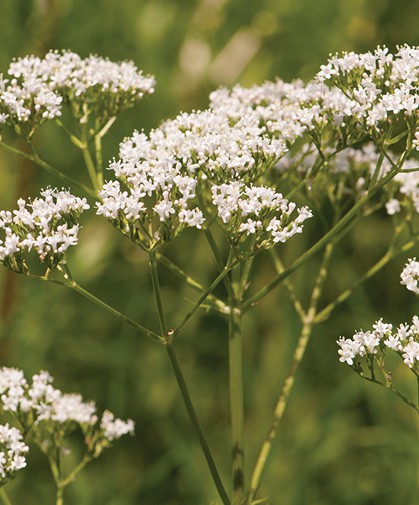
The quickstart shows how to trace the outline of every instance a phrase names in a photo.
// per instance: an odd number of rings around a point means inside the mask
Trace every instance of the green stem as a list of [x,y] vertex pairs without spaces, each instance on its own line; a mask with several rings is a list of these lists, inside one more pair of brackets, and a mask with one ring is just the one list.
[[335,225],[332,229],[328,232],[303,254],[289,267],[280,274],[270,283],[246,301],[243,305],[243,310],[246,311],[253,305],[259,301],[269,293],[291,274],[315,254],[326,246],[344,228],[380,189],[398,173],[397,170],[392,170],[378,182],[376,186],[370,190],[368,194],[361,198]]
[[184,326],[190,318],[212,292],[215,288],[224,278],[231,270],[235,266],[239,263],[238,258],[230,263],[228,263],[220,273],[214,280],[211,284],[201,296],[191,309],[185,316],[181,322],[174,331],[174,334],[176,334],[182,330]]
[[153,287],[158,313],[159,325],[160,323],[161,337],[164,338],[167,334],[167,330],[162,303],[160,286],[158,276],[156,258],[156,253],[152,251],[149,254],[149,262],[152,280]]
[[115,317],[119,319],[124,321],[132,326],[145,336],[157,342],[162,343],[162,338],[150,330],[136,322],[132,320],[94,295],[80,286],[74,281],[70,281],[66,283],[69,287],[89,300],[101,308]]
[[190,419],[194,427],[209,467],[214,482],[224,504],[229,504],[229,500],[220,478],[209,447],[199,423],[198,419],[189,394],[188,388],[177,359],[172,341],[173,335],[173,331],[167,331],[165,320],[157,269],[156,257],[156,253],[151,251],[149,255],[153,289],[155,296],[157,307],[159,320],[162,336],[164,340],[167,353],[186,407]]
[[388,250],[381,259],[368,270],[363,276],[359,278],[349,287],[342,292],[334,301],[330,303],[319,312],[317,314],[315,318],[316,324],[326,320],[334,309],[339,305],[348,299],[351,294],[363,283],[375,275],[385,266],[396,257],[400,254],[408,251],[417,243],[417,239],[408,242],[398,249],[396,251]]
[[323,290],[324,284],[327,276],[328,268],[333,251],[334,243],[330,242],[327,246],[325,250],[320,268],[311,295],[308,309],[303,320],[303,325],[301,331],[288,373],[285,380],[276,405],[272,422],[261,448],[252,474],[250,488],[248,495],[247,504],[250,505],[257,491],[262,474],[272,447],[273,440],[276,436],[278,427],[285,411],[291,391],[294,385],[296,373],[303,358],[309,342],[315,322],[316,309]]
[[64,488],[59,484],[57,484],[56,501],[56,505],[63,505],[63,490]]
[[[297,297],[294,289],[292,284],[286,278],[284,282],[288,292],[289,296],[294,308],[298,315],[301,321],[304,321],[305,313],[301,304]],[[270,252],[274,265],[275,269],[278,274],[281,274],[285,269],[280,258],[279,257],[274,247],[269,251]]]
[[79,463],[65,478],[60,481],[60,485],[63,489],[69,484],[74,481],[79,472],[84,469],[84,468],[92,459],[91,457],[86,454],[85,454],[81,461]]
[[75,282],[68,273],[68,269],[62,268],[61,271],[64,271],[65,280],[63,281],[46,277],[37,276],[30,274],[29,277],[48,282],[68,287],[80,294],[93,303],[113,316],[129,324],[145,336],[161,344],[163,343],[163,339],[155,333],[129,318],[88,291]]
[[102,188],[101,187],[97,179],[95,166],[88,147],[87,144],[82,150],[83,157],[88,173],[90,179],[94,188],[98,191]]
[[[163,255],[157,252],[156,256],[157,260],[167,268],[175,275],[182,280],[189,286],[201,293],[205,292],[205,288],[188,274],[179,267],[169,259]],[[229,314],[229,307],[224,302],[214,295],[210,294],[207,296],[207,300],[210,304],[213,309],[223,314]]]
[[94,137],[95,146],[96,164],[96,173],[98,185],[102,188],[104,180],[103,177],[103,167],[102,148],[102,144],[101,140],[102,138],[99,134]]
[[213,480],[223,504],[224,505],[230,505],[230,501],[217,470],[215,463],[199,422],[189,394],[188,389],[177,359],[172,340],[167,338],[166,343],[166,350],[176,378],[185,406],[198,438],[212,476]]
[[232,294],[229,298],[230,305],[229,326],[229,385],[230,403],[232,450],[233,497],[232,500],[232,505],[241,505],[244,503],[245,493],[244,456],[245,452],[244,441],[244,419],[243,366],[242,362],[243,358],[242,321],[241,306],[242,300],[241,265],[239,264],[231,271],[231,278]]
[[399,391],[393,387],[393,386],[381,381],[377,380],[376,378],[370,377],[365,376],[357,372],[362,378],[370,382],[372,382],[381,386],[391,391],[397,396],[405,403],[411,407],[419,414],[419,406],[418,406]]
[[1,487],[0,490],[0,497],[4,505],[12,505],[12,503],[8,497],[3,487]]
[[33,150],[32,154],[13,147],[1,141],[0,140],[0,144],[6,149],[13,153],[21,156],[31,161],[48,172],[61,180],[67,184],[74,185],[82,189],[83,191],[91,196],[96,197],[96,192],[74,179],[68,176],[50,165],[39,157],[37,153]]

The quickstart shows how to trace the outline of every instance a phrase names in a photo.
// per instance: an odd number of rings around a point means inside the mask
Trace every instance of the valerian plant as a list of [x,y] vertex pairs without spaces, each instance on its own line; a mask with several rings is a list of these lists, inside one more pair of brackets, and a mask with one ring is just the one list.
[[[419,208],[419,180],[415,153],[419,148],[418,112],[419,96],[419,49],[402,45],[394,56],[385,47],[366,54],[347,53],[333,56],[310,83],[271,81],[252,87],[221,88],[210,95],[209,109],[180,114],[148,133],[138,130],[120,143],[119,156],[110,161],[104,176],[101,144],[120,112],[154,91],[154,78],[142,74],[132,62],[114,63],[94,55],[84,59],[71,52],[50,52],[43,58],[30,56],[15,60],[0,81],[0,126],[11,129],[28,147],[24,151],[3,140],[0,145],[47,170],[65,184],[85,192],[85,197],[74,196],[69,190],[49,187],[33,200],[19,199],[16,210],[0,212],[0,262],[15,273],[68,287],[162,346],[166,351],[189,416],[206,459],[219,499],[225,505],[250,505],[262,502],[262,476],[300,364],[315,327],[330,317],[335,308],[397,256],[409,252],[419,240],[415,227]],[[63,490],[90,459],[121,434],[132,432],[132,421],[118,421],[108,412],[98,421],[91,404],[84,404],[78,395],[57,394],[46,371],[34,377],[30,387],[18,370],[3,369],[3,377],[13,376],[17,385],[4,386],[2,409],[12,413],[21,433],[5,424],[4,446],[15,444],[4,464],[5,482],[24,466],[25,444],[34,441],[47,455],[57,487],[57,504],[63,504]],[[295,350],[269,426],[249,475],[246,471],[243,369],[243,316],[279,285],[285,285],[301,324]],[[77,243],[82,213],[95,210],[147,255],[156,307],[157,331],[131,319],[80,285],[74,278],[65,252]],[[174,346],[191,317],[202,307],[216,311],[224,319],[229,348],[228,358],[231,444],[231,475],[221,476],[199,421]],[[384,209],[394,228],[386,253],[351,285],[331,299],[325,299],[324,288],[338,244],[359,221]],[[383,354],[387,345],[396,351],[413,372],[418,371],[417,324],[416,320],[393,333],[391,325],[378,321],[372,331],[351,341],[340,340],[341,358],[363,374],[354,357],[360,356],[383,369]],[[75,180],[39,156],[32,141],[39,128],[48,120],[64,131],[75,148],[81,150],[91,185]],[[206,241],[219,271],[209,286],[203,286],[165,253],[168,243],[178,240],[187,228]],[[161,293],[159,268],[163,266],[200,294],[177,323],[167,321],[167,310]],[[86,459],[66,476],[61,475],[56,459],[68,427],[81,429],[86,441]],[[307,220],[319,222],[324,235],[287,266],[282,253],[285,242],[303,232]],[[321,258],[307,302],[300,298],[289,276],[318,254]],[[276,273],[268,284],[257,289],[255,262],[262,255],[270,257]],[[411,291],[417,290],[417,262],[411,260],[402,280]]]

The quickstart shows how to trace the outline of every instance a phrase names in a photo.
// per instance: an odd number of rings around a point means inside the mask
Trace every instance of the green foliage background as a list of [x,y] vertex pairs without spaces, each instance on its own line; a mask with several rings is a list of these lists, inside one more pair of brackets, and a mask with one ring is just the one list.
[[[384,43],[392,49],[399,43],[418,44],[419,2],[408,0],[258,0],[96,0],[0,0],[0,72],[5,70],[13,57],[54,48],[68,48],[84,56],[93,52],[115,60],[130,59],[157,78],[156,93],[134,109],[123,113],[105,143],[105,159],[116,155],[118,143],[135,129],[149,129],[182,110],[206,107],[210,91],[220,85],[261,83],[278,75],[285,80],[311,78],[330,53],[343,50],[365,51]],[[18,277],[2,269],[0,273],[0,364],[23,368],[28,375],[47,368],[65,392],[77,391],[120,416],[134,418],[137,424],[135,439],[124,439],[91,465],[66,492],[67,505],[155,505],[202,505],[216,502],[216,493],[184,409],[163,349],[138,337],[133,331],[67,290]],[[417,301],[399,285],[399,274],[406,258],[399,258],[353,296],[316,330],[305,357],[264,478],[264,490],[272,495],[272,505],[414,505],[417,496],[418,420],[400,400],[363,381],[337,360],[336,338],[351,335],[354,329],[369,327],[379,316],[398,324],[417,314]],[[247,319],[245,336],[246,402],[249,461],[253,459],[270,421],[278,390],[286,373],[300,327],[284,290],[276,289]],[[69,259],[76,279],[94,293],[138,321],[156,325],[146,258],[103,220],[93,217],[84,222],[80,243]],[[228,475],[227,343],[225,321],[203,312],[179,336],[178,351],[202,423],[223,475]],[[379,215],[362,222],[339,249],[325,295],[333,296],[359,276],[384,253],[391,233],[387,215]],[[3,151],[0,155],[0,208],[11,208],[19,195],[35,195],[42,186],[58,184],[35,167]],[[32,451],[28,466],[8,488],[14,505],[53,504],[53,488],[43,456]],[[207,248],[191,234],[170,245],[167,251],[206,284],[217,274]],[[44,158],[78,177],[85,177],[82,160],[62,136],[46,126],[36,140]],[[162,280],[169,321],[178,321],[196,295],[178,287],[174,278],[162,269]],[[284,261],[288,263],[320,235],[315,220],[284,249]],[[309,291],[314,260],[292,278],[302,298]],[[264,282],[275,274],[267,254],[257,263],[257,273]],[[405,390],[413,395],[414,387],[399,369]]]

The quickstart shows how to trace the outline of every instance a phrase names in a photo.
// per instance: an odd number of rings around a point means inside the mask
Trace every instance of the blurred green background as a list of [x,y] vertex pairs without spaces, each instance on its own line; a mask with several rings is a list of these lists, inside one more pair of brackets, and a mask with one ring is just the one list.
[[[92,52],[115,60],[132,59],[143,70],[157,77],[156,93],[134,109],[123,113],[105,143],[105,159],[116,155],[118,143],[135,129],[149,129],[182,110],[207,107],[209,92],[220,85],[260,83],[279,75],[284,80],[312,78],[329,53],[344,50],[366,51],[378,45],[418,44],[419,1],[408,0],[270,0],[142,0],[0,0],[0,72],[5,71],[13,57],[54,48],[68,48],[84,56]],[[137,423],[135,438],[122,440],[91,465],[66,492],[67,505],[178,505],[202,505],[217,501],[200,448],[188,421],[164,351],[68,290],[21,278],[2,269],[0,273],[0,364],[24,369],[28,375],[47,368],[56,379],[56,386],[67,392],[79,392],[122,417],[132,417]],[[417,301],[398,284],[405,257],[397,260],[357,292],[316,330],[304,360],[264,477],[264,489],[274,505],[413,505],[417,503],[418,449],[417,418],[405,405],[385,391],[363,381],[337,360],[336,338],[351,335],[354,329],[367,328],[380,317],[398,324],[417,314]],[[246,321],[245,375],[248,454],[252,460],[266,430],[298,336],[299,324],[284,290],[276,289]],[[103,220],[93,216],[85,221],[79,244],[69,261],[76,279],[89,290],[137,320],[156,326],[146,258]],[[202,313],[189,324],[178,341],[178,352],[203,426],[225,479],[229,472],[226,325],[221,318]],[[325,295],[334,296],[384,254],[391,232],[388,218],[382,213],[358,226],[339,249]],[[29,164],[1,150],[0,155],[0,208],[12,208],[18,196],[36,195],[40,187],[57,183]],[[43,457],[33,450],[27,467],[8,488],[14,505],[53,504],[53,489]],[[82,160],[64,138],[47,125],[37,138],[38,147],[48,161],[76,176],[84,177]],[[214,266],[202,258],[210,252],[192,233],[169,246],[168,252],[205,284],[217,274]],[[163,294],[170,321],[179,321],[196,295],[178,288],[175,279],[162,269]],[[286,263],[320,236],[315,221],[284,249]],[[315,260],[293,278],[301,296],[308,291]],[[257,272],[266,282],[274,274],[267,255],[258,261]],[[404,389],[414,395],[413,385],[398,367]]]

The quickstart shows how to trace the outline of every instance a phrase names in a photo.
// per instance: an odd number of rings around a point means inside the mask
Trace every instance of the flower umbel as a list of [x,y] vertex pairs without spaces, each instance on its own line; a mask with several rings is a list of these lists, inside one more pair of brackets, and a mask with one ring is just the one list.
[[68,191],[49,188],[42,191],[40,197],[28,202],[22,199],[18,199],[18,209],[13,211],[0,211],[0,232],[4,235],[0,239],[0,262],[14,271],[22,273],[28,273],[27,258],[30,251],[35,251],[42,263],[43,262],[51,269],[55,267],[63,260],[65,253],[70,246],[76,245],[78,241],[79,219],[83,211],[89,208],[86,199],[74,196]]

